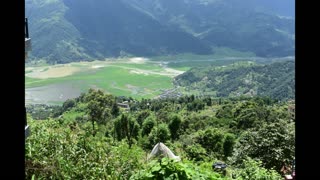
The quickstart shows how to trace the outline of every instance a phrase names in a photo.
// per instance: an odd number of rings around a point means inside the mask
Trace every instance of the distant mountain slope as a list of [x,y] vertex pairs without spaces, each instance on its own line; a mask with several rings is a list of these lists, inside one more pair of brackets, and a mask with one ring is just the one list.
[[161,24],[152,18],[120,1],[108,0],[93,1],[79,0],[75,1],[71,0],[64,0],[65,4],[69,7],[69,11],[67,12],[65,17],[81,32],[83,38],[87,41],[91,41],[103,46],[103,50],[106,51],[105,56],[119,56],[121,51],[139,56],[158,55],[164,54],[190,52],[198,54],[210,54],[212,49],[198,39],[187,33]]
[[[168,24],[186,31],[213,46],[222,46],[231,48],[242,51],[249,51],[254,52],[257,56],[266,57],[277,57],[293,55],[295,47],[294,42],[295,25],[293,18],[283,18],[275,14],[277,7],[286,4],[290,5],[291,0],[285,0],[281,3],[278,3],[274,0],[269,1],[253,0],[248,0],[244,1],[238,0],[175,0],[176,1],[160,0],[151,1],[145,0],[124,0],[128,3],[147,14],[151,14],[155,19],[164,24]],[[293,6],[287,8],[294,11]]]
[[30,13],[30,34],[32,38],[33,50],[31,54],[31,58],[44,59],[51,63],[63,63],[82,60],[92,58],[101,58],[126,54],[131,54],[141,56],[188,52],[198,54],[211,54],[211,48],[198,39],[187,33],[165,26],[148,16],[119,1],[107,0],[86,1],[82,0],[73,1],[69,0],[26,0],[26,6]]
[[29,19],[30,33],[32,40],[33,50],[30,55],[30,59],[43,59],[50,63],[62,63],[108,57],[132,55],[137,56],[152,56],[184,53],[205,54],[212,54],[217,46],[252,52],[259,56],[267,57],[282,56],[294,56],[294,19],[283,18],[268,11],[260,10],[258,5],[246,3],[238,0],[157,0],[97,0],[93,1],[83,0],[26,0],[26,15]]
[[244,67],[240,66],[231,68],[225,67],[227,68],[205,67],[201,67],[193,68],[186,72],[176,77],[174,81],[175,85],[185,87],[191,90],[198,90],[202,92],[215,92],[218,97],[227,97],[243,95],[247,95],[252,96],[252,95],[267,96],[277,99],[283,100],[286,99],[291,99],[295,97],[295,65],[294,61],[285,61],[283,62],[277,62],[265,65],[253,65]]
[[61,0],[26,0],[26,15],[29,19],[29,32],[32,39],[32,49],[30,59],[34,58],[47,60],[52,63],[58,62],[63,62],[78,59],[85,59],[90,57],[86,51],[79,42],[81,35],[79,31],[69,22],[64,18],[64,14],[68,9]]

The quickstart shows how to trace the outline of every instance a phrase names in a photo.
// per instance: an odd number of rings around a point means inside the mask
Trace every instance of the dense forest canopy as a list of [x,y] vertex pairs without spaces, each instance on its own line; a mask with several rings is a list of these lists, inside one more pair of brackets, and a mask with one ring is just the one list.
[[[36,108],[30,107],[28,111],[28,121],[32,129],[31,136],[26,139],[26,177],[63,179],[67,178],[76,179],[100,178],[105,179],[160,179],[164,177],[174,179],[178,177],[185,179],[193,179],[202,177],[206,179],[258,179],[262,178],[281,179],[281,168],[284,162],[291,163],[294,158],[295,131],[294,126],[295,120],[288,108],[293,102],[279,102],[273,99],[259,97],[217,98],[188,96],[172,99],[145,99],[138,101],[129,97],[116,97],[99,90],[90,89],[89,91],[74,99],[69,99],[61,106],[45,107],[50,112],[45,116],[41,116],[40,120],[32,120],[40,118],[37,111],[44,108]],[[157,142],[163,142],[177,155],[181,157],[182,161],[178,162],[163,158],[161,164],[157,161],[147,161],[146,157]],[[223,172],[213,170],[211,165],[215,162],[225,162],[229,167]],[[121,107],[118,103],[124,103],[129,105],[130,109]]]
[[283,62],[277,62],[265,65],[253,64],[252,62],[244,63],[237,63],[224,67],[209,66],[205,67],[195,67],[182,74],[175,77],[174,82],[177,86],[183,86],[187,91],[196,90],[203,95],[208,94],[214,94],[218,97],[233,97],[242,95],[251,96],[268,96],[274,99],[283,100],[295,99],[295,61],[285,61]]

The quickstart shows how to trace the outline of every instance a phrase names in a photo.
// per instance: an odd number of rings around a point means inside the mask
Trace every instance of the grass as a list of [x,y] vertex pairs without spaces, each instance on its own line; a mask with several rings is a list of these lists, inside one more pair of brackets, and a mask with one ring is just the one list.
[[[227,66],[236,63],[243,62],[245,63],[249,61],[247,60],[214,60],[210,61],[206,60],[200,60],[198,61],[180,62],[170,62],[168,63],[168,67],[180,70],[186,71],[193,67],[197,67],[214,66],[220,67],[223,66]],[[252,62],[251,60],[250,62]]]
[[[57,98],[63,95],[63,98],[76,95],[80,92],[87,92],[89,88],[100,88],[107,92],[117,96],[130,96],[137,99],[148,98],[153,98],[163,92],[163,90],[173,88],[172,79],[178,73],[171,71],[167,71],[166,67],[182,71],[186,71],[193,67],[214,65],[219,66],[228,65],[235,62],[239,62],[239,60],[231,60],[207,59],[213,56],[203,56],[188,54],[177,55],[177,59],[172,59],[176,62],[170,61],[165,65],[161,62],[152,60],[139,63],[135,63],[126,58],[114,60],[109,59],[105,61],[75,62],[68,64],[61,64],[50,67],[49,65],[27,67],[30,68],[26,72],[25,82],[26,92],[30,88],[40,87],[42,88],[30,91],[33,97],[37,97],[38,99],[45,98],[43,101],[54,104],[58,104],[64,101],[64,100]],[[55,70],[54,73],[59,74],[69,69],[67,67],[77,68],[79,69],[72,74],[67,76],[43,79],[40,79],[42,73],[48,73],[48,69]],[[182,60],[185,56],[190,59],[198,57],[201,60],[189,61]],[[183,89],[181,89],[184,94],[198,93],[200,92],[188,92]],[[100,68],[92,68],[95,66]],[[62,66],[62,70],[58,68]]]
[[145,97],[151,97],[155,95],[159,94],[158,89],[163,88],[172,88],[171,82],[171,78],[169,77],[158,75],[150,75],[136,74],[130,73],[130,70],[119,67],[105,67],[95,73],[90,75],[84,74],[74,78],[73,80],[78,79],[85,81],[84,85],[85,84],[94,84],[98,87],[106,90],[112,94],[117,95],[128,95],[132,96],[136,98]]
[[253,57],[257,56],[253,53],[251,52],[244,52],[235,50],[230,48],[224,47],[212,47],[214,53],[213,54],[205,55],[200,55],[189,53],[183,53],[175,55],[170,55],[153,57],[149,57],[150,60],[155,61],[170,61],[191,60],[211,60],[219,58],[232,57],[244,58],[247,57]]
[[243,52],[228,48],[224,47],[212,47],[214,53],[213,54],[205,55],[200,55],[188,53],[181,54],[175,55],[160,56],[154,57],[149,57],[150,60],[154,62],[165,61],[168,63],[168,67],[173,68],[179,70],[186,71],[193,67],[206,66],[214,65],[215,66],[224,66],[240,61],[246,61],[248,57],[256,57],[255,53],[249,52]]
[[[130,96],[137,99],[146,98],[152,98],[160,94],[162,89],[173,88],[172,79],[169,75],[160,75],[165,70],[156,63],[150,63],[138,64],[121,62],[117,63],[113,62],[102,67],[94,69],[90,68],[93,65],[97,65],[96,61],[96,64],[82,65],[74,64],[70,65],[74,67],[76,66],[80,67],[84,70],[65,77],[41,79],[25,76],[25,86],[27,89],[36,87],[51,86],[53,85],[58,88],[63,84],[71,85],[82,92],[86,92],[90,87],[100,88],[111,94],[121,96]],[[59,102],[58,98],[57,101],[53,101],[54,104],[60,103]],[[143,72],[147,72],[149,74],[143,74]]]

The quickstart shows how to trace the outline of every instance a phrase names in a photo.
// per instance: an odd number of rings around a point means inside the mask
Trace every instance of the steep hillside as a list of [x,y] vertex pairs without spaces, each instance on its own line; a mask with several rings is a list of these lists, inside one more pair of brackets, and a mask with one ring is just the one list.
[[[253,52],[258,56],[264,57],[273,56],[286,56],[294,54],[294,18],[284,18],[276,14],[284,4],[288,4],[287,9],[295,11],[289,1],[280,3],[273,1],[268,2],[264,1],[251,0],[247,1],[229,0],[216,0],[212,1],[208,0],[182,1],[184,0],[170,1],[153,1],[125,0],[139,10],[150,14],[160,22],[164,24],[169,24],[192,34],[196,37],[213,46],[222,46],[231,48],[242,51],[249,51]],[[280,12],[281,16],[287,14]]]
[[283,62],[277,62],[266,65],[251,65],[243,67],[244,66],[226,67],[201,67],[193,68],[175,78],[174,82],[176,86],[182,86],[189,90],[197,90],[204,93],[213,92],[219,97],[231,97],[243,95],[254,96],[254,95],[265,96],[280,100],[291,99],[295,97],[295,70],[294,61],[287,61]]
[[245,3],[235,0],[177,0],[173,1],[165,0],[148,1],[144,0],[103,0],[90,1],[80,0],[76,1],[66,0],[26,0],[26,15],[29,19],[30,33],[32,39],[33,49],[30,56],[30,60],[45,60],[50,64],[95,59],[102,59],[106,57],[129,56],[151,56],[186,53],[203,54],[213,54],[216,47],[226,47],[245,52],[253,52],[258,56],[267,57],[294,56],[294,32],[294,18],[283,18],[281,12],[271,11],[275,5],[264,5],[255,0]]
[[26,15],[29,19],[29,32],[32,39],[32,50],[30,53],[30,59],[43,59],[47,60],[51,63],[57,63],[75,60],[78,59],[86,59],[91,58],[88,53],[82,46],[79,41],[81,37],[80,32],[69,22],[64,18],[64,14],[68,9],[61,0],[25,0],[26,11]]
[[211,48],[207,45],[191,35],[180,30],[173,29],[168,26],[163,25],[150,17],[119,1],[114,1],[110,0],[104,1],[86,1],[82,0],[76,1],[63,0],[47,1],[26,0],[27,17],[29,14],[30,30],[30,35],[33,40],[33,50],[31,54],[31,59],[44,59],[51,63],[63,63],[97,58],[101,59],[105,57],[128,55],[132,54],[136,56],[147,56],[165,54],[191,52],[197,54],[211,54]]
[[[101,50],[104,50],[108,53],[102,54],[106,56],[119,56],[122,51],[126,53],[142,56],[146,56],[175,53],[190,52],[201,54],[207,54],[211,53],[211,49],[195,37],[184,32],[161,24],[152,18],[120,1],[106,0],[108,1],[80,1],[64,0],[65,4],[69,7],[69,11],[67,12],[65,17],[81,32],[83,38],[87,41],[91,41],[103,46]],[[94,45],[89,47],[91,48],[95,47]]]

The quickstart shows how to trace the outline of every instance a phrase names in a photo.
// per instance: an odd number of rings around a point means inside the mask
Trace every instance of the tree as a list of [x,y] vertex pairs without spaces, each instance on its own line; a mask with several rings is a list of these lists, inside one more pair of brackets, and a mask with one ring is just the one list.
[[111,113],[114,118],[118,116],[120,114],[120,110],[116,102],[116,101],[112,104]]
[[174,140],[176,140],[177,139],[179,135],[178,130],[180,129],[181,123],[182,122],[180,117],[176,114],[172,115],[169,117],[170,121],[168,127],[170,131],[171,135],[171,139]]
[[204,101],[205,101],[207,106],[212,106],[212,99],[209,97],[205,98]]
[[70,109],[76,105],[76,101],[73,99],[69,99],[65,101],[62,106],[62,110],[65,111],[66,111]]
[[206,149],[207,153],[208,152],[214,153],[216,156],[220,157],[223,153],[223,147],[224,133],[218,129],[214,128],[209,128],[204,131],[199,132],[199,135],[197,139],[197,142],[202,145],[202,147]]
[[155,126],[156,122],[154,118],[153,117],[149,117],[143,122],[142,127],[142,136],[146,136],[144,135],[148,136],[150,133],[153,127]]
[[185,151],[187,154],[188,158],[192,159],[190,160],[199,161],[203,161],[206,157],[207,156],[206,151],[200,144],[196,143],[189,146],[186,146]]
[[139,124],[135,121],[129,116],[125,114],[122,114],[120,118],[119,118],[114,122],[114,126],[115,134],[117,138],[119,141],[123,139],[123,138],[127,138],[128,143],[130,148],[133,143],[132,138],[138,138]]
[[262,120],[264,119],[259,119],[259,114],[258,114],[260,106],[259,108],[255,102],[247,101],[246,102],[240,103],[237,108],[236,108],[234,113],[234,117],[237,123],[237,128],[240,129],[247,129],[255,127],[257,124],[263,122],[258,120]]
[[86,102],[88,102],[87,110],[90,117],[89,117],[92,123],[93,132],[93,136],[95,136],[95,122],[101,123],[105,123],[105,116],[107,112],[108,112],[107,107],[112,105],[112,96],[110,95],[106,95],[100,90],[89,89],[89,92],[86,97]]
[[136,119],[140,126],[142,126],[142,124],[143,124],[145,119],[150,115],[150,111],[149,110],[145,110],[141,112],[140,112],[137,117]]
[[229,133],[228,132],[225,136],[223,144],[223,150],[225,159],[226,158],[232,155],[234,144],[235,146],[235,141],[236,139],[234,135]]
[[153,128],[149,135],[149,142],[153,145],[154,145],[159,142],[165,142],[170,139],[170,132],[166,124],[162,123],[163,124],[160,124],[156,127]]
[[246,132],[241,135],[239,142],[235,146],[235,151],[232,159],[235,164],[240,164],[246,156],[259,159],[262,161],[264,166],[269,169],[274,168],[278,171],[280,171],[283,161],[290,162],[294,159],[295,147],[295,132],[294,123],[283,120],[279,120],[278,122],[267,124],[265,123],[259,130]]
[[217,110],[216,117],[220,119],[221,118],[232,118],[233,116],[232,110],[233,106],[230,104],[225,104],[227,105],[222,105],[222,107],[221,108]]

